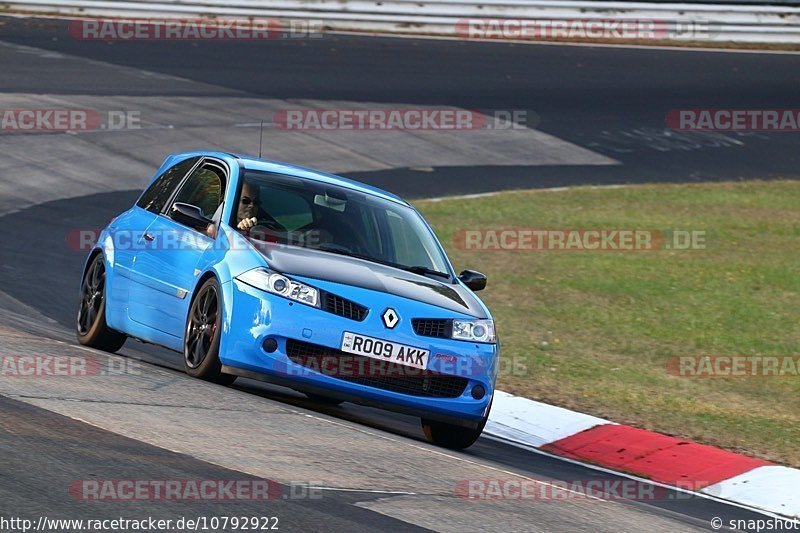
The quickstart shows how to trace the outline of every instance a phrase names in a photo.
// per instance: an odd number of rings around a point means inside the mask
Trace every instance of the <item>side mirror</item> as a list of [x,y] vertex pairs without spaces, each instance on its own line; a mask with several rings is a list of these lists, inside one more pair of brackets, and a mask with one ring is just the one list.
[[459,275],[459,280],[463,282],[467,287],[474,291],[479,291],[484,289],[487,284],[487,277],[482,273],[470,270],[464,270]]
[[198,230],[204,231],[213,222],[204,216],[203,212],[199,207],[189,204],[177,202],[173,204],[170,216],[173,220]]

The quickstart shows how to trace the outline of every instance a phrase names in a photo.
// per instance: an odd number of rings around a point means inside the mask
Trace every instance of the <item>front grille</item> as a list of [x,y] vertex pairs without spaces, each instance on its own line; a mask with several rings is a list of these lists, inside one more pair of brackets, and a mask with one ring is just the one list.
[[412,319],[412,327],[417,335],[433,337],[450,338],[452,334],[452,320],[446,319]]
[[363,321],[367,314],[367,308],[349,300],[325,291],[322,296],[322,307],[325,311],[350,319],[358,321]]
[[332,377],[359,384],[399,393],[415,396],[449,398],[455,398],[462,395],[468,383],[468,379],[390,363],[359,355],[346,353],[338,350],[296,340],[288,339],[286,344],[287,356],[295,363]]

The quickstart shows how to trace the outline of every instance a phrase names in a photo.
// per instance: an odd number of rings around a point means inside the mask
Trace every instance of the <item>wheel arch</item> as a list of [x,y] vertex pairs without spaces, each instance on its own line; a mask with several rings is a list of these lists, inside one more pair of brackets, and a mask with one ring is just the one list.
[[[83,279],[86,275],[88,271],[90,265],[94,259],[98,254],[103,254],[103,249],[99,247],[95,247],[87,256],[82,271],[81,279],[80,283],[82,283]],[[103,260],[106,261],[105,255]]]
[[199,277],[193,292],[193,298],[199,288],[211,278],[216,278],[217,282],[221,284],[219,278],[213,270],[209,270],[204,273]]
[[188,321],[188,317],[195,299],[200,288],[210,279],[214,278],[220,287],[220,291],[222,292],[222,283],[218,274],[212,269],[204,272],[199,276],[192,291],[190,299],[188,303],[187,314],[186,320]]

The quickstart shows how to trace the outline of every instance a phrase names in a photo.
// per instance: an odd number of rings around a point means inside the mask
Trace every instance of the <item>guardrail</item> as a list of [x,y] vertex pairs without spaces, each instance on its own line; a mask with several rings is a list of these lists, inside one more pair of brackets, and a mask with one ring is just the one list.
[[[562,30],[548,32],[556,41],[563,35],[567,40],[598,39],[589,32],[591,28],[623,23],[655,24],[657,40],[764,43],[800,43],[800,6],[702,3],[686,3],[586,0],[305,0],[196,0],[177,2],[150,0],[111,1],[99,0],[31,0],[8,2],[0,2],[0,10],[53,13],[72,16],[142,18],[190,18],[205,17],[302,19],[319,21],[324,28],[336,31],[358,31],[450,36],[465,38],[542,38],[543,27],[558,22]],[[610,40],[647,40],[638,36],[622,35],[618,38],[598,37]],[[577,31],[577,35],[564,35],[563,27]],[[788,0],[797,4],[800,0]]]

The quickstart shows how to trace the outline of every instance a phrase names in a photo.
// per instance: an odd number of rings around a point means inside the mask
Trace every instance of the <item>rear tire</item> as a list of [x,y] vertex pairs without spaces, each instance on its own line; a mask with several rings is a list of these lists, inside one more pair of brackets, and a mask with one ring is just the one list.
[[109,328],[105,319],[106,305],[106,271],[103,255],[99,252],[92,260],[84,275],[81,287],[81,297],[76,324],[76,338],[80,344],[112,353],[118,351],[124,344],[127,338],[125,334]]
[[219,356],[219,351],[221,332],[222,293],[217,279],[212,277],[201,286],[196,293],[190,308],[184,335],[183,360],[186,373],[193,377],[223,385],[230,385],[236,380],[237,376],[221,372],[222,365]]

